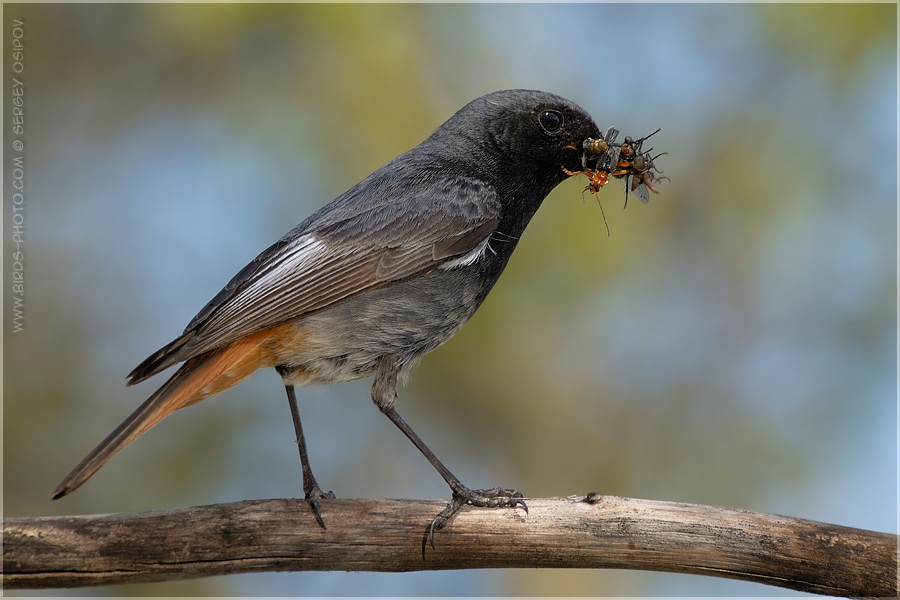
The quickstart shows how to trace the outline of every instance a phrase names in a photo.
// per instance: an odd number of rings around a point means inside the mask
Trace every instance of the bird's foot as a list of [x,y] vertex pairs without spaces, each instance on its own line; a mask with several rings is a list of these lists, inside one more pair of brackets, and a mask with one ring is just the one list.
[[522,507],[527,514],[528,508],[521,493],[514,489],[497,488],[487,489],[471,489],[463,487],[454,491],[450,502],[445,509],[440,512],[425,531],[422,542],[423,559],[428,542],[435,550],[434,533],[442,528],[466,505],[489,508],[507,507],[512,508]]
[[314,514],[317,523],[324,529],[326,529],[323,519],[320,512],[320,499],[335,499],[335,494],[331,491],[323,492],[315,481],[308,489],[304,485],[305,498],[309,504]]

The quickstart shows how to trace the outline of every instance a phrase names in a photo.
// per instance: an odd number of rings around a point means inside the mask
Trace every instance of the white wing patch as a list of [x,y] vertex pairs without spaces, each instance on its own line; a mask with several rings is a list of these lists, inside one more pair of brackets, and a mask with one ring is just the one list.
[[489,247],[490,235],[489,235],[471,251],[455,259],[446,262],[439,267],[441,270],[447,270],[459,267],[471,265],[481,258],[489,249],[494,254],[496,253]]
[[267,266],[266,270],[249,285],[222,307],[216,316],[217,320],[225,318],[240,311],[244,307],[259,301],[261,297],[279,289],[279,284],[289,279],[292,274],[304,271],[317,264],[321,264],[325,243],[320,240],[313,234],[307,234],[296,239],[282,249],[278,258]]

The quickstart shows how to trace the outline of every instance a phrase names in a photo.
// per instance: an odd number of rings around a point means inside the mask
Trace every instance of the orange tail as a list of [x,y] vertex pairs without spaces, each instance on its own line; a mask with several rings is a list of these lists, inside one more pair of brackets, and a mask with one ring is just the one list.
[[113,431],[64,478],[52,493],[53,499],[58,499],[78,488],[117,453],[174,411],[199,401],[208,396],[233,386],[260,368],[274,366],[271,352],[267,352],[264,343],[281,328],[276,328],[262,331],[240,339],[224,347],[193,358],[184,363],[170,379]]

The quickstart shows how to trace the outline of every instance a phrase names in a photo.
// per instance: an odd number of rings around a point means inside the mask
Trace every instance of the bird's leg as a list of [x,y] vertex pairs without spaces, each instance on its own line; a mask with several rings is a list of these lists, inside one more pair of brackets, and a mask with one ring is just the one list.
[[320,498],[332,499],[336,496],[330,491],[326,493],[321,490],[310,468],[306,445],[299,414],[294,386],[285,384],[285,389],[287,394],[301,460],[303,486],[304,494],[312,509],[317,522],[325,530],[325,525],[320,513]]
[[471,489],[462,484],[435,455],[397,412],[393,404],[397,396],[396,389],[398,369],[391,361],[385,359],[380,367],[372,389],[373,400],[378,407],[412,442],[434,467],[450,486],[452,493],[451,501],[445,509],[438,514],[427,529],[423,538],[423,555],[427,541],[434,547],[433,533],[444,527],[455,514],[466,504],[481,507],[521,507],[527,512],[527,507],[520,492],[513,489],[496,488],[488,489]]

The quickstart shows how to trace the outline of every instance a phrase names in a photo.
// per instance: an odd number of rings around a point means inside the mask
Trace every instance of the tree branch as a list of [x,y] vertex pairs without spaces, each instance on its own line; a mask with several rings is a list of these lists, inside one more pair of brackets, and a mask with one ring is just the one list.
[[529,510],[464,508],[435,538],[437,550],[427,547],[423,557],[423,533],[443,504],[437,501],[385,500],[322,500],[321,507],[327,530],[319,528],[307,503],[296,500],[261,500],[159,511],[102,515],[5,519],[4,525],[2,585],[5,589],[71,587],[130,582],[143,582],[247,572],[322,570],[369,571],[404,571],[473,568],[619,568],[690,573],[747,580],[807,592],[850,597],[896,597],[898,593],[898,536],[780,516],[705,506],[592,495],[585,497],[528,499]]

